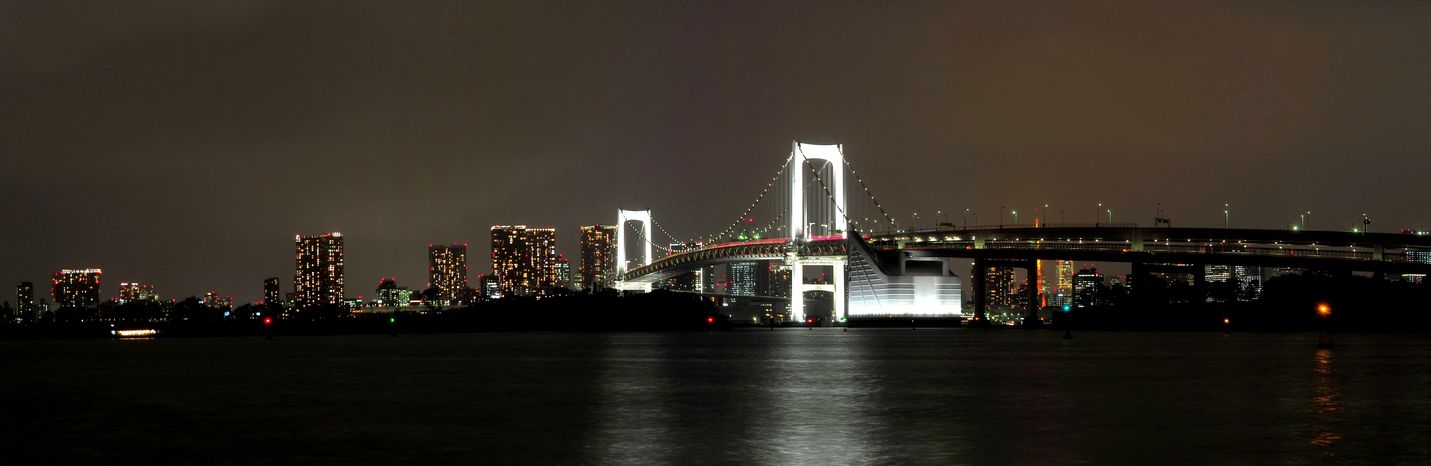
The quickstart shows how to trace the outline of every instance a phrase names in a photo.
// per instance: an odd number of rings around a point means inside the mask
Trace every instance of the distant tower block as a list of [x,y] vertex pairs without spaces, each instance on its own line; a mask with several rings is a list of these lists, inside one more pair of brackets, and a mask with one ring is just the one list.
[[621,275],[628,271],[627,265],[628,257],[627,234],[626,221],[639,221],[642,225],[644,255],[641,265],[648,265],[653,258],[651,243],[652,238],[651,219],[651,210],[628,210],[620,209],[618,213],[617,230],[617,276]]

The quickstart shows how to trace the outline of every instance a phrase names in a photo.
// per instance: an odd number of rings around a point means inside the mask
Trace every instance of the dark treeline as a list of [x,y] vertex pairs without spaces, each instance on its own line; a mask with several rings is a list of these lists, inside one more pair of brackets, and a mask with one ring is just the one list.
[[[113,329],[136,328],[156,328],[164,336],[314,335],[322,334],[439,333],[497,331],[698,331],[726,327],[726,321],[710,302],[690,294],[658,291],[646,294],[620,295],[615,293],[573,294],[543,298],[511,298],[451,309],[406,308],[396,313],[350,313],[339,307],[287,311],[277,306],[245,305],[230,311],[202,306],[195,297],[174,304],[152,303],[129,303],[94,309],[60,309],[47,321],[20,326],[10,325],[0,327],[0,336],[16,338],[79,337],[109,337]],[[278,317],[264,324],[263,316]]]
[[[1070,323],[1074,329],[1125,330],[1314,331],[1326,325],[1337,331],[1368,332],[1431,332],[1431,289],[1422,284],[1343,274],[1308,273],[1301,275],[1285,275],[1268,279],[1258,300],[1239,301],[1237,287],[1219,283],[1210,283],[1204,288],[1178,284],[1170,285],[1153,279],[1142,292],[1112,293],[1110,305],[1052,313],[1055,327],[1062,328]],[[1331,307],[1331,316],[1324,321],[1317,313],[1318,306],[1324,303]]]

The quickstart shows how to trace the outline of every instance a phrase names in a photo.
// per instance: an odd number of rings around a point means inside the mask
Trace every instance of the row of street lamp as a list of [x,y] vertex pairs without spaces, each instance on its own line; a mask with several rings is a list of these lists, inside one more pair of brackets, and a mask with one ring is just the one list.
[[[1107,223],[1112,224],[1114,220],[1114,211],[1110,208],[1105,208],[1104,203],[1097,203],[1094,226],[1100,225],[1100,219],[1106,215]],[[1007,206],[999,206],[999,226],[1003,227],[1006,210],[1011,214],[1014,226],[1018,224],[1019,211],[1008,209]],[[961,219],[963,227],[968,228],[971,215],[975,224],[978,225],[978,212],[970,208],[964,208]],[[1307,230],[1312,211],[1306,211],[1299,214],[1299,223],[1292,226],[1292,230]],[[1230,228],[1230,203],[1224,203],[1224,228]],[[943,224],[951,224],[948,215],[941,210],[937,210],[936,216],[943,219]],[[1366,225],[1370,224],[1369,216],[1363,214],[1363,227],[1352,229],[1357,232],[1362,232]],[[915,211],[912,216],[914,225],[919,225],[920,215]],[[1063,209],[1058,209],[1060,223],[1066,223]],[[1049,204],[1043,204],[1042,209],[1045,216],[1049,211]],[[1167,223],[1167,219],[1163,218],[1160,207],[1158,221]],[[1040,209],[1035,207],[1035,218],[1041,218],[1038,213]]]

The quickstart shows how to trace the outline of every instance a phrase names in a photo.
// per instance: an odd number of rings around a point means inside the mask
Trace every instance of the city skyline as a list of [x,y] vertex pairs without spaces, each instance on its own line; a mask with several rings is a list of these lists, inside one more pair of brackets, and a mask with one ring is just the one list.
[[160,296],[233,295],[242,303],[261,299],[263,277],[290,277],[289,234],[344,231],[350,282],[365,285],[386,276],[413,287],[425,282],[425,243],[470,241],[472,259],[488,255],[486,227],[495,223],[552,226],[560,232],[557,253],[576,259],[578,227],[615,221],[615,209],[649,209],[678,237],[716,231],[747,204],[792,140],[844,144],[851,161],[901,221],[949,222],[995,224],[1049,205],[1045,218],[1087,223],[1110,209],[1117,220],[1150,225],[1159,208],[1175,225],[1280,228],[1305,221],[1315,229],[1346,230],[1367,214],[1380,233],[1431,225],[1422,176],[1431,170],[1424,127],[1431,101],[1426,5],[1388,4],[1372,7],[1285,4],[1280,15],[1257,14],[1257,5],[1148,4],[1123,8],[1058,3],[1005,5],[928,3],[898,12],[872,5],[668,5],[596,8],[575,15],[566,5],[455,5],[440,11],[349,8],[341,21],[321,21],[330,11],[316,5],[215,6],[190,10],[96,3],[78,16],[44,3],[28,3],[0,16],[0,29],[18,40],[0,42],[7,109],[1,132],[0,208],[8,214],[0,265],[2,283],[41,282],[60,269],[102,268],[102,298],[117,296],[119,282],[154,283]]

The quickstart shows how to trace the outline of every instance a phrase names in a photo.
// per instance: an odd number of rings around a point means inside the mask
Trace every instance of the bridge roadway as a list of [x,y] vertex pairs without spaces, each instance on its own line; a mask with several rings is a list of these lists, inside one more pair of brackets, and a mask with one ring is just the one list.
[[[1038,260],[1063,260],[1132,263],[1132,276],[1137,277],[1157,269],[1191,271],[1201,281],[1204,267],[1211,264],[1370,272],[1382,277],[1386,273],[1431,274],[1431,235],[1346,232],[1200,228],[1140,228],[1134,225],[1052,225],[938,229],[862,235],[863,241],[846,241],[837,237],[816,238],[794,245],[786,237],[720,244],[668,256],[627,272],[622,278],[629,283],[648,284],[707,266],[737,261],[798,259],[803,263],[819,262],[822,258],[834,264],[845,257],[850,244],[862,244],[876,254],[903,254],[907,257],[974,258],[972,282],[974,293],[974,325],[984,324],[987,301],[983,281],[987,267],[1000,266],[1035,269]],[[1028,287],[1028,303],[1038,303],[1038,287]],[[1030,305],[1025,322],[1037,322],[1037,306]]]
[[[939,257],[984,259],[996,261],[1063,260],[1157,264],[1217,264],[1391,273],[1431,274],[1431,235],[1210,228],[1144,228],[1128,225],[1100,226],[1072,226],[1054,225],[1041,227],[1017,226],[918,230],[895,233],[864,234],[867,243],[877,251],[902,251],[912,257]],[[651,283],[707,266],[730,262],[787,259],[794,246],[785,238],[768,238],[763,240],[718,244],[661,258],[626,273],[622,278],[633,283]],[[796,254],[801,257],[844,256],[847,252],[844,240],[826,237],[799,244]]]

